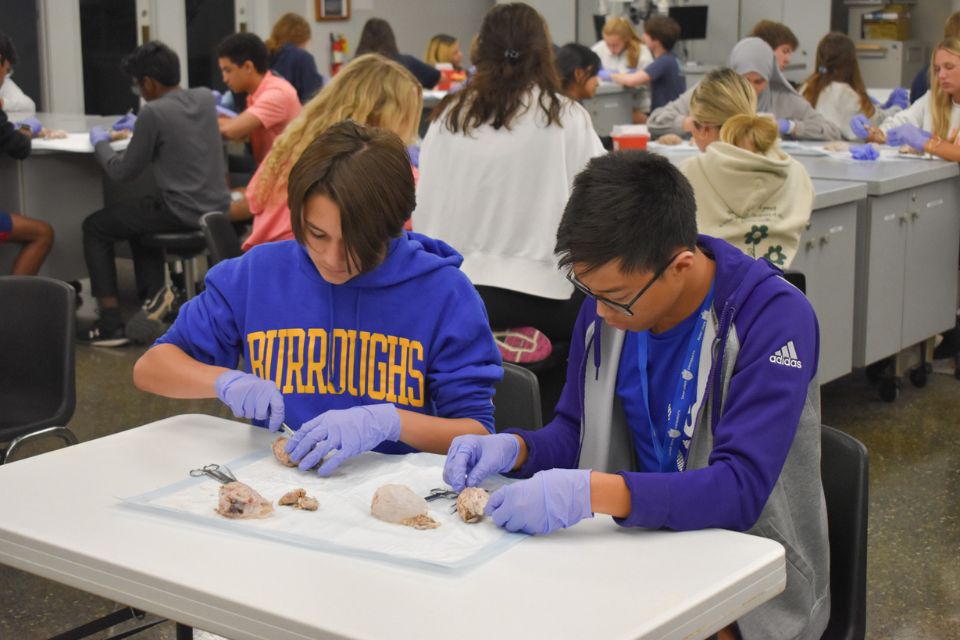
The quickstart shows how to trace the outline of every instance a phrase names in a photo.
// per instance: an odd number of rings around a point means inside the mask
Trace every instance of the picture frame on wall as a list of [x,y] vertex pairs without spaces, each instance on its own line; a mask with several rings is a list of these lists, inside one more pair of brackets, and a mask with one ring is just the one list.
[[315,13],[317,21],[327,21],[346,20],[350,18],[350,0],[315,0]]

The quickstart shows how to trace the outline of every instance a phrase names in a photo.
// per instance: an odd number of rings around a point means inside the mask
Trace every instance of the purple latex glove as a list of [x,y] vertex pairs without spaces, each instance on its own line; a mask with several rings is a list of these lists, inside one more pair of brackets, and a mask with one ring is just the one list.
[[217,395],[233,412],[236,417],[267,421],[269,430],[275,432],[279,430],[284,419],[284,399],[275,383],[270,380],[265,380],[255,375],[234,370],[222,374],[216,379],[215,388]]
[[96,147],[99,142],[110,142],[110,135],[108,131],[102,127],[96,126],[89,131],[89,138],[93,147]]
[[18,129],[29,129],[32,137],[37,137],[40,133],[42,129],[41,123],[36,118],[26,118],[15,124]]
[[898,147],[905,144],[923,153],[926,142],[931,138],[932,134],[911,124],[904,124],[887,131],[887,142],[890,146],[894,146]]
[[597,75],[600,79],[604,81],[611,82],[612,78],[611,72],[606,69],[602,68],[598,71]]
[[114,131],[126,130],[133,131],[137,116],[132,113],[128,113],[119,119],[111,126]]
[[850,146],[850,152],[853,159],[858,160],[871,161],[879,159],[879,153],[875,147],[871,144],[863,144],[863,145]]
[[792,127],[792,123],[790,120],[781,118],[777,120],[778,124],[779,131],[781,136],[788,135]]
[[519,442],[516,436],[509,434],[496,434],[492,435],[464,435],[454,438],[449,449],[443,472],[443,480],[459,493],[467,486],[478,486],[487,476],[510,471],[515,464],[519,451]]
[[227,117],[232,118],[237,117],[237,113],[229,109],[218,104],[216,108],[218,115]]
[[868,97],[870,101],[873,105],[875,105],[879,106],[879,104],[880,104],[878,100],[872,96],[871,97],[868,93]]
[[862,114],[858,114],[852,118],[850,122],[850,126],[853,133],[859,138],[866,139],[869,135],[869,128],[871,125],[871,120]]
[[361,405],[343,410],[329,410],[302,425],[285,447],[292,461],[298,462],[301,470],[309,470],[321,461],[331,451],[337,450],[317,471],[319,476],[328,477],[346,459],[372,449],[384,441],[399,441],[401,429],[399,413],[393,404]]
[[221,101],[222,97],[222,93],[216,90],[211,90],[211,92],[215,100],[215,104],[219,105]]
[[514,532],[520,531],[532,534],[546,534],[561,528],[570,527],[583,519],[593,517],[591,509],[590,470],[572,469],[551,469],[538,472],[530,479],[500,488],[491,495],[485,510],[486,515],[491,516],[496,525]]
[[420,149],[419,145],[411,145],[407,147],[407,153],[411,164],[415,167],[419,167],[419,161]]
[[905,109],[909,107],[909,93],[907,89],[902,87],[896,87],[891,93],[881,107],[881,108],[886,109],[895,106]]

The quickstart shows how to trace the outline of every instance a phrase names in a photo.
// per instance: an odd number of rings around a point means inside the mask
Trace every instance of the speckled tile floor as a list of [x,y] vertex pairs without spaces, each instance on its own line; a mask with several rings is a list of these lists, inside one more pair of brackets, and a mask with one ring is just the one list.
[[[874,389],[860,372],[823,387],[823,422],[853,434],[867,445],[871,456],[868,622],[868,637],[901,640],[935,640],[960,637],[960,438],[960,382],[947,375],[932,375],[925,389],[915,389],[907,383],[895,404],[880,402]],[[204,412],[229,418],[229,412],[216,401],[173,401],[142,394],[131,385],[131,369],[142,348],[100,349],[79,346],[77,354],[77,410],[70,425],[82,441],[96,438],[179,413]],[[0,565],[0,638],[23,640],[46,638],[120,607],[116,603]],[[165,623],[135,637],[152,640],[174,638],[174,624]],[[43,443],[22,451],[23,456],[43,453]]]

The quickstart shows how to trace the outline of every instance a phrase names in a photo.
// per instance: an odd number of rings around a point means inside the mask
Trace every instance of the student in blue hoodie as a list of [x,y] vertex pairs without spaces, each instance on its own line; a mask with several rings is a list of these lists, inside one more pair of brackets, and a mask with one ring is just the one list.
[[690,184],[666,158],[643,152],[627,152],[594,158],[577,178],[558,231],[557,250],[572,282],[590,298],[582,306],[574,331],[565,386],[553,420],[540,430],[455,438],[448,454],[443,477],[458,491],[498,472],[525,479],[492,493],[486,510],[496,523],[512,531],[545,534],[599,513],[611,514],[621,526],[682,530],[724,528],[775,539],[786,547],[787,590],[736,621],[742,638],[820,638],[829,617],[828,546],[826,515],[820,475],[819,386],[816,377],[819,343],[817,320],[805,296],[782,278],[779,270],[764,260],[755,260],[724,241],[697,234],[695,202]]
[[[134,383],[143,390],[176,398],[219,397],[239,417],[251,419],[275,432],[284,421],[299,432],[288,442],[288,451],[304,470],[314,467],[327,453],[335,452],[317,471],[322,477],[331,474],[345,459],[368,450],[390,453],[421,451],[445,453],[453,437],[464,434],[485,434],[493,430],[493,388],[502,375],[501,361],[480,298],[459,267],[463,258],[447,245],[401,229],[415,207],[413,178],[403,143],[395,134],[345,121],[328,128],[306,149],[291,171],[287,189],[295,240],[258,245],[241,257],[220,263],[208,273],[205,291],[182,307],[172,328],[135,364]],[[242,355],[245,370],[234,370]]]

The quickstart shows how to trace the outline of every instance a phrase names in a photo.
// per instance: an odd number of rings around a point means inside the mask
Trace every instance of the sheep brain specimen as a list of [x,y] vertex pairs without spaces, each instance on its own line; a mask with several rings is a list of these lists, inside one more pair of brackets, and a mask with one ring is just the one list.
[[393,484],[381,486],[374,494],[371,503],[371,512],[373,516],[386,522],[406,525],[418,529],[430,529],[438,527],[440,524],[427,515],[427,503],[423,498],[417,495],[408,486]]
[[219,492],[219,502],[216,511],[222,516],[233,519],[256,518],[264,518],[273,513],[273,507],[271,502],[265,499],[257,492],[247,485],[240,482],[231,482],[221,486]]
[[289,467],[294,467],[298,466],[296,462],[292,462],[289,456],[285,450],[285,447],[288,441],[288,438],[284,436],[280,436],[272,443],[272,448],[274,455],[279,462]]
[[487,491],[478,487],[467,487],[459,495],[457,499],[457,512],[464,521],[468,523],[475,523],[481,521],[484,516],[484,510],[489,499],[489,495]]

